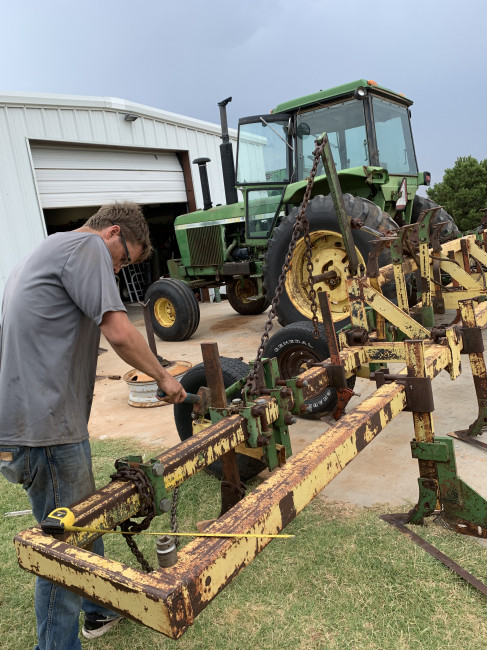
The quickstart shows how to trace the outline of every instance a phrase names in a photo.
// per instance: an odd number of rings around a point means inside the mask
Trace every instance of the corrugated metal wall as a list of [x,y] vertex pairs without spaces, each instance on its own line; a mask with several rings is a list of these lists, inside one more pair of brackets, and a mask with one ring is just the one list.
[[[203,156],[211,158],[208,171],[213,203],[225,203],[225,197],[221,171],[219,148],[221,142],[219,126],[118,99],[47,95],[20,94],[0,96],[0,301],[7,276],[18,261],[29,253],[45,236],[45,225],[38,197],[30,149],[30,140],[54,144],[63,143],[162,149],[176,151],[189,151],[190,161]],[[199,177],[196,166],[192,166],[193,182],[198,209],[203,207]],[[134,123],[124,120],[125,113],[134,113],[140,116]],[[231,131],[232,140],[236,140],[236,131]]]

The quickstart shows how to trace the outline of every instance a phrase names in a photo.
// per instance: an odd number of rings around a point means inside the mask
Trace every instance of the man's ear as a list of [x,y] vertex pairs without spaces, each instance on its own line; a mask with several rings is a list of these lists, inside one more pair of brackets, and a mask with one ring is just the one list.
[[102,238],[106,240],[109,240],[114,237],[118,236],[119,231],[118,226],[114,225],[112,225],[103,230]]

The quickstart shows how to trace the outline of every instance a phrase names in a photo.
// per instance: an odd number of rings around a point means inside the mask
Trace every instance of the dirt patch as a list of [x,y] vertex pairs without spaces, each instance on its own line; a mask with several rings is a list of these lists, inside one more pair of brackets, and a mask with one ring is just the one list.
[[241,335],[243,329],[252,322],[253,318],[247,318],[240,316],[238,317],[232,318],[225,320],[219,322],[211,326],[210,331],[214,333],[221,333],[237,329],[237,327]]

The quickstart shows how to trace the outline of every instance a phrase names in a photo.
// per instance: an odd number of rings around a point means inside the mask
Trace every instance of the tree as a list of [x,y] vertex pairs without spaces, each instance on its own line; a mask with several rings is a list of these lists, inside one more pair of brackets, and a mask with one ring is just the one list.
[[445,170],[443,181],[426,190],[428,197],[443,207],[450,214],[461,231],[471,230],[478,226],[487,206],[487,160],[479,161],[471,156],[457,158],[453,168]]

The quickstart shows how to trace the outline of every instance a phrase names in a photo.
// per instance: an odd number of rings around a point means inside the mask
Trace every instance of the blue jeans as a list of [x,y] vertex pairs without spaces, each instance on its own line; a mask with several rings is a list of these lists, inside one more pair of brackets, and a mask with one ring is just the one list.
[[[37,522],[41,522],[50,512],[61,506],[69,507],[72,503],[88,496],[95,491],[89,440],[80,443],[40,447],[10,447],[0,446],[0,452],[4,452],[0,461],[0,473],[12,483],[20,483],[27,492]],[[89,619],[98,616],[114,616],[113,612],[89,601],[74,593],[57,586],[42,578],[36,577],[35,608],[37,623],[38,644],[33,650],[81,650],[79,635],[79,615],[82,608]],[[102,537],[93,542],[93,552],[100,555],[104,554]]]

